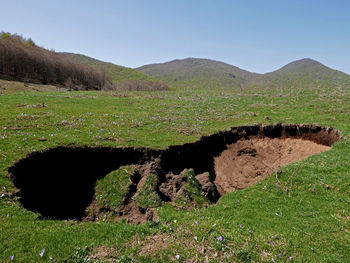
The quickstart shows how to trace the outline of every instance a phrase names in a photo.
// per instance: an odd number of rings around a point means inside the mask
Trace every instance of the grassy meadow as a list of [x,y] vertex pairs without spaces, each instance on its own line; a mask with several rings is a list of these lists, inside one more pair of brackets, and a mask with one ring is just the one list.
[[[0,82],[0,190],[5,196],[0,199],[0,262],[18,262],[236,262],[350,262],[350,89],[345,87],[313,88],[253,88],[237,89],[219,88],[194,90],[189,87],[162,92],[76,91],[57,90],[40,86],[36,89],[21,88],[19,83]],[[178,209],[167,203],[157,209],[158,217],[156,221],[138,225],[131,225],[122,220],[115,223],[102,220],[95,222],[83,222],[72,220],[41,220],[38,214],[25,210],[15,198],[11,199],[6,195],[15,190],[7,175],[7,169],[29,153],[58,146],[138,146],[154,148],[165,148],[170,145],[192,142],[203,136],[235,126],[260,123],[269,124],[278,122],[316,124],[333,127],[340,130],[344,139],[333,145],[331,150],[283,168],[278,180],[272,176],[247,189],[234,192],[223,196],[218,203],[202,209]]]

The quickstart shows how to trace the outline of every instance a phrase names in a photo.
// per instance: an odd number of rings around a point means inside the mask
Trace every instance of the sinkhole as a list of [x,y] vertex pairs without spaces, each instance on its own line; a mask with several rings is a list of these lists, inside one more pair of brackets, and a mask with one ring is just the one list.
[[[96,220],[103,215],[112,215],[115,220],[126,218],[131,224],[152,220],[156,217],[155,208],[164,202],[196,204],[203,205],[204,199],[213,204],[224,194],[248,187],[268,176],[277,168],[328,150],[334,142],[339,141],[341,137],[338,131],[332,128],[313,125],[278,125],[257,125],[236,127],[209,136],[205,136],[196,142],[172,146],[165,149],[158,149],[123,147],[58,147],[32,153],[17,162],[9,168],[10,178],[19,191],[20,201],[24,208],[39,213],[42,218],[64,219]],[[130,165],[134,168],[128,174],[112,173]],[[108,177],[108,181],[97,189],[96,184]],[[109,203],[108,197],[112,197],[117,200]],[[104,189],[109,192],[103,194]]]

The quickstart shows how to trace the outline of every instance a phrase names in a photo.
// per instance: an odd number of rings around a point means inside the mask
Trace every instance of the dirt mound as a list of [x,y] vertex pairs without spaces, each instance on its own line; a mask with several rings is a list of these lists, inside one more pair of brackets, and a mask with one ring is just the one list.
[[[9,168],[11,179],[20,192],[22,205],[27,209],[39,213],[46,218],[66,219],[71,218],[90,220],[118,220],[125,217],[132,224],[156,219],[156,208],[164,202],[171,202],[180,209],[194,207],[201,207],[217,201],[223,194],[247,187],[271,174],[277,168],[318,153],[328,150],[332,144],[340,139],[340,133],[333,129],[310,125],[277,125],[268,126],[259,125],[236,127],[229,130],[201,138],[199,141],[177,146],[171,146],[163,150],[154,150],[145,148],[79,147],[60,147],[32,153]],[[134,165],[130,173],[117,172],[125,166]]]

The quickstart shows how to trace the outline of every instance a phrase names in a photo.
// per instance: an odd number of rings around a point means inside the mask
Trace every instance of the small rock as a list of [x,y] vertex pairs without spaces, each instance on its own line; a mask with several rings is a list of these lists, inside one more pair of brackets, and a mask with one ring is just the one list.
[[66,120],[63,120],[61,123],[62,126],[73,126],[73,123],[70,122]]

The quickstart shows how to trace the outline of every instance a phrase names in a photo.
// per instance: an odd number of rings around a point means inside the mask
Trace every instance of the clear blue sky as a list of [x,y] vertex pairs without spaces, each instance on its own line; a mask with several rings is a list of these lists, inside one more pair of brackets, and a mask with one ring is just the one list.
[[226,62],[250,71],[262,73],[272,71],[294,60],[307,57],[317,60],[330,67],[350,73],[350,0],[195,0],[71,0],[52,1],[48,0],[7,0],[1,0],[0,30],[21,34],[25,37],[31,37],[38,45],[58,51],[81,53],[102,60],[125,66],[135,67],[150,63],[163,62],[180,58],[193,57],[208,58]]

